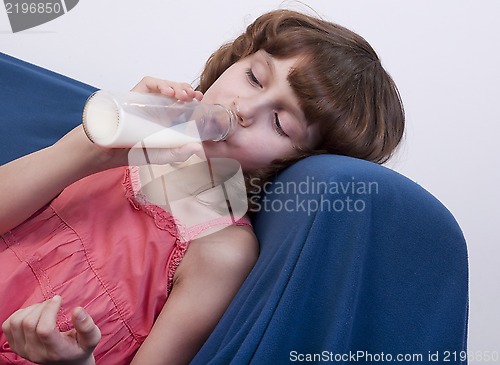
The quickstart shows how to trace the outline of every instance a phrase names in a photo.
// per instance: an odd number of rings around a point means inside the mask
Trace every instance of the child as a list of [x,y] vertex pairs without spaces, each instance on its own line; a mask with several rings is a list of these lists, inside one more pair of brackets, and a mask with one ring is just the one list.
[[[258,255],[258,245],[246,218],[201,238],[202,229],[180,234],[174,217],[168,212],[139,198],[134,187],[140,179],[135,168],[126,168],[129,151],[124,149],[103,149],[90,143],[80,126],[50,147],[0,167],[0,198],[6,208],[0,217],[0,296],[23,283],[14,299],[2,306],[0,321],[5,321],[2,327],[0,358],[24,363],[14,352],[32,361],[42,363],[60,362],[73,364],[110,363],[152,364],[189,362],[209,335],[253,265]],[[263,183],[289,164],[310,155],[326,153],[341,154],[377,162],[387,161],[399,143],[404,129],[404,114],[397,89],[370,45],[361,37],[340,26],[292,11],[280,10],[261,15],[240,37],[216,51],[208,61],[196,92],[186,85],[146,77],[135,87],[135,91],[161,93],[181,100],[200,99],[207,103],[226,105],[236,114],[239,126],[225,142],[203,142],[203,152],[207,158],[232,158],[239,162],[246,178]],[[197,151],[190,145],[165,152],[161,159],[163,163],[183,161]]]

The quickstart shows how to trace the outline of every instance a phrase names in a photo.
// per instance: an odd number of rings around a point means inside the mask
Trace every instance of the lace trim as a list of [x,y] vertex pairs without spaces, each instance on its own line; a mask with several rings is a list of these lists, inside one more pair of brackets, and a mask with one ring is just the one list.
[[174,275],[187,250],[189,242],[189,238],[186,232],[184,225],[169,213],[160,207],[149,202],[146,198],[144,194],[140,193],[141,186],[138,167],[128,167],[125,172],[124,179],[122,184],[125,190],[125,196],[134,208],[143,212],[152,217],[156,226],[160,229],[169,232],[175,239],[175,246],[169,257],[167,271],[167,277],[166,292],[169,293],[172,288]]
[[154,219],[154,223],[159,229],[167,231],[176,239],[174,248],[169,257],[166,289],[168,294],[172,288],[175,273],[187,250],[189,243],[203,232],[208,229],[223,225],[228,226],[234,224],[238,226],[244,226],[253,227],[245,216],[237,221],[228,216],[223,217],[191,227],[187,228],[169,212],[156,205],[149,202],[144,194],[140,192],[141,186],[138,167],[130,167],[126,169],[123,182],[123,186],[125,190],[125,195],[134,209],[142,211]]
[[168,263],[168,269],[167,278],[166,291],[168,295],[172,289],[174,280],[175,273],[183,258],[186,252],[188,247],[188,243],[184,242],[183,244],[176,245],[170,256]]
[[123,183],[126,197],[135,209],[143,211],[148,215],[153,218],[155,224],[159,229],[167,231],[175,237],[186,242],[186,229],[181,222],[173,217],[171,213],[166,211],[158,206],[149,202],[144,194],[140,193],[141,186],[139,176],[138,167],[130,167],[126,169]]
[[241,226],[247,226],[251,228],[252,226],[247,218],[243,217],[236,221],[234,219],[232,216],[223,216],[205,223],[201,223],[189,228],[188,233],[191,241],[200,235],[200,234],[209,229],[222,226],[228,226],[232,225]]

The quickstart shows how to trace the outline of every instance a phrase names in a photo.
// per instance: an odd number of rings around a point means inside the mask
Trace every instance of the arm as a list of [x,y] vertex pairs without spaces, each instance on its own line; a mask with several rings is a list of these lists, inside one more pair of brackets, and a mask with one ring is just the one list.
[[231,226],[213,234],[193,241],[175,274],[173,289],[152,330],[134,358],[132,364],[147,364],[151,365],[169,363],[181,364],[188,363],[194,357],[218,322],[220,318],[250,271],[258,257],[258,243],[252,231],[242,227]]
[[70,132],[54,145],[18,159],[0,167],[0,199],[2,206],[0,213],[0,234],[6,232],[22,222],[60,193],[64,188],[77,180],[96,172],[109,168],[118,166],[126,162],[126,154],[121,150],[105,150],[91,143],[85,135],[81,125]]
[[[0,167],[0,200],[2,204],[0,211],[0,235],[21,223],[59,194],[62,190],[74,182],[94,173],[127,164],[129,149],[108,149],[102,148],[90,142],[84,133],[83,128],[79,126],[66,135],[54,145],[18,159]],[[156,92],[185,101],[202,98],[202,94],[194,90],[187,84],[173,82],[146,77],[131,90],[141,92]],[[197,151],[193,145],[182,148],[165,151],[161,157],[163,163],[183,160]]]

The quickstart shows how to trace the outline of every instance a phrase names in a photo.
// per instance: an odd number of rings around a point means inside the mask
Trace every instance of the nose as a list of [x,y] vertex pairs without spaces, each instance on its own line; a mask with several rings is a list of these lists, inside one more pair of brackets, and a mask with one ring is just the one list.
[[239,106],[239,102],[238,104],[235,100],[234,105],[234,112],[236,116],[238,124],[243,127],[245,127],[247,126],[244,119],[243,118],[240,107]]
[[259,114],[263,113],[265,106],[265,102],[263,98],[253,97],[247,97],[245,98],[238,96],[234,102],[234,108],[239,124],[243,127],[248,127],[255,122]]

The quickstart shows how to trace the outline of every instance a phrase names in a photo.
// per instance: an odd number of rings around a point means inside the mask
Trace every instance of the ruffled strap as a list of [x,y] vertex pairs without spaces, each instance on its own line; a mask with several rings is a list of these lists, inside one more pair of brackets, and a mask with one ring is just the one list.
[[192,240],[196,238],[204,232],[210,229],[221,227],[229,226],[231,225],[252,227],[250,220],[245,216],[236,221],[234,219],[232,216],[223,216],[212,220],[208,222],[201,223],[194,226],[188,228],[186,233],[190,240]]
[[125,170],[123,185],[126,197],[134,208],[134,209],[142,211],[153,218],[155,225],[160,229],[168,232],[175,238],[186,240],[186,230],[183,224],[178,220],[173,217],[171,213],[156,205],[149,202],[144,194],[140,193],[141,185],[139,175],[138,167],[132,166]]

